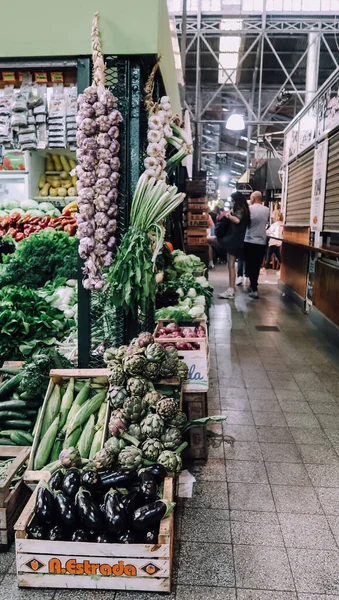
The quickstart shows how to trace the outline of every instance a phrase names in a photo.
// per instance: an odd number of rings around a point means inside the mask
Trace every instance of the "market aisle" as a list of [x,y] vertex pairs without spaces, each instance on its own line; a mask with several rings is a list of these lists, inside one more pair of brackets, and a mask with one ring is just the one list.
[[[250,300],[241,289],[235,302],[217,301],[211,315],[210,340],[211,356],[210,414],[227,414],[226,426],[214,426],[218,447],[211,447],[207,464],[193,468],[197,479],[192,500],[180,500],[176,517],[175,572],[173,593],[169,596],[121,592],[113,593],[70,590],[17,590],[13,552],[0,556],[0,571],[3,577],[0,587],[0,600],[18,600],[30,598],[37,600],[161,600],[320,600],[339,600],[339,352],[324,342],[317,331],[295,305],[283,301],[276,285],[276,274],[260,278],[269,282],[261,287],[261,301]],[[216,294],[224,288],[225,269],[220,267],[210,275]],[[233,449],[222,442],[222,431],[236,439]],[[259,331],[262,326],[278,327],[279,331]]]

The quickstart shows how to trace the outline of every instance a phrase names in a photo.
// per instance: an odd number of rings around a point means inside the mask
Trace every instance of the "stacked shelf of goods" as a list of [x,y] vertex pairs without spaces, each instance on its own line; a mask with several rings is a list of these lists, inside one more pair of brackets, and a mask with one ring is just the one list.
[[0,480],[0,552],[7,551],[14,537],[14,525],[30,496],[30,491],[25,485],[21,477],[21,473],[29,456],[30,451],[29,447],[4,446],[0,447],[0,463],[5,470],[1,473]]
[[208,214],[207,196],[197,198],[193,197],[188,197],[187,237],[187,245],[190,249],[193,246],[203,246],[207,244]]
[[77,192],[76,187],[77,177],[75,173],[76,163],[74,159],[70,159],[60,154],[55,153],[46,156],[45,173],[40,178],[38,195],[33,198],[39,202],[51,202],[57,208],[62,208],[72,202],[77,201]]

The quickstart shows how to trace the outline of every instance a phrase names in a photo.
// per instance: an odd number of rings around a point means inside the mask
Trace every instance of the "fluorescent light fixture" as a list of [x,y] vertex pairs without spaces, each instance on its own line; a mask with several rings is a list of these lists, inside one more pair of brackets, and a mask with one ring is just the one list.
[[244,164],[236,161],[233,161],[233,164],[240,167],[244,168]]
[[233,170],[231,170],[231,173],[236,175],[240,175],[243,173]]
[[227,120],[226,125],[226,129],[233,131],[242,131],[245,129],[245,125],[244,118],[241,114],[233,113]]
[[229,109],[228,109],[224,107],[221,109],[225,112],[229,112]]
[[[253,139],[250,139],[250,143],[255,145],[257,144],[257,140]],[[248,138],[244,136],[243,137],[242,135],[240,139],[245,141],[248,142]]]

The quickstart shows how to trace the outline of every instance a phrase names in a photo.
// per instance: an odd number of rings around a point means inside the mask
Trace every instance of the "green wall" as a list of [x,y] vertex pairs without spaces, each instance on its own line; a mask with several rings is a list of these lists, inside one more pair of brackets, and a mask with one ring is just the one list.
[[44,0],[34,0],[30,3],[24,0],[2,2],[1,13],[0,58],[16,58],[65,56],[70,57],[91,54],[91,24],[95,11],[100,12],[100,26],[102,37],[104,54],[155,54],[162,54],[163,59],[161,68],[167,92],[171,96],[174,110],[180,109],[180,102],[170,36],[166,0],[94,0],[59,0],[55,6],[48,3]]

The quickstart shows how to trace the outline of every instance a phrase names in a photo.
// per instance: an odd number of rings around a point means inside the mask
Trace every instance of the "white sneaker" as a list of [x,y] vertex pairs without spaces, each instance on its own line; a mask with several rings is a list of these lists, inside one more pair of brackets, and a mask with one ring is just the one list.
[[238,277],[237,277],[236,281],[236,285],[239,286],[241,286],[243,283],[243,278],[244,277],[240,276]]
[[215,266],[213,262],[210,262],[208,268],[211,270],[215,269]]
[[249,297],[251,297],[253,299],[259,299],[259,296],[257,291],[253,292],[253,291],[249,293]]
[[235,293],[233,288],[229,288],[226,291],[218,295],[218,298],[223,299],[234,299],[235,297]]

